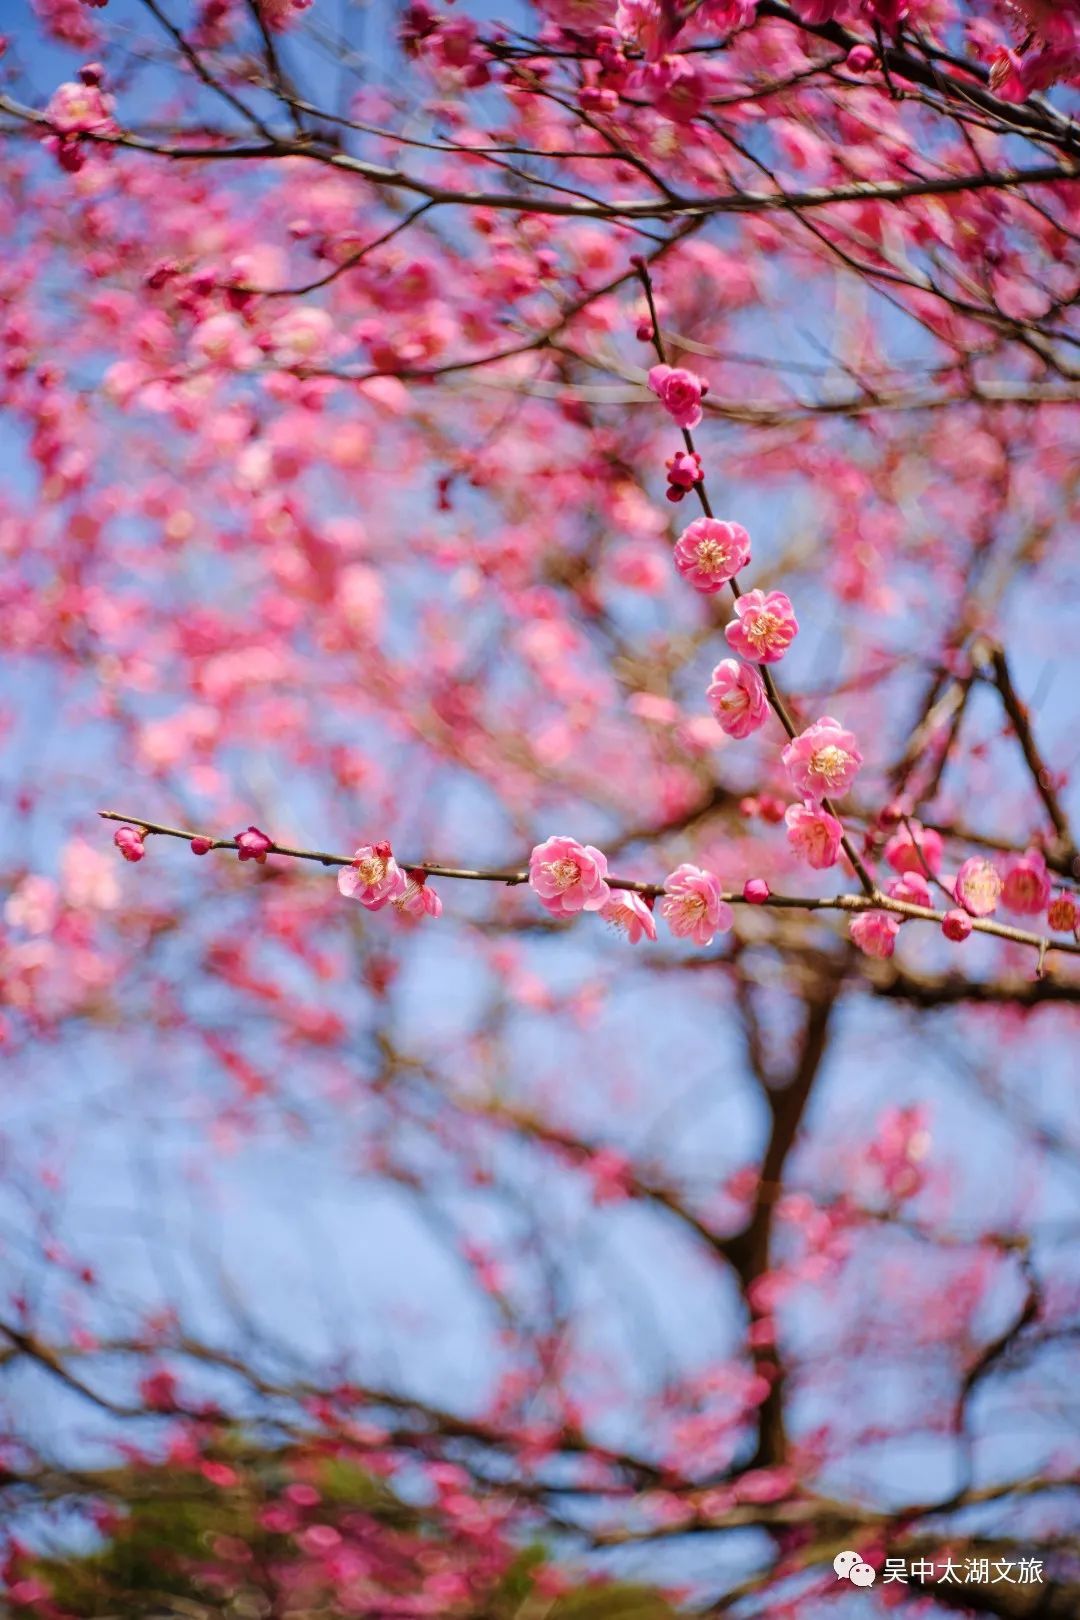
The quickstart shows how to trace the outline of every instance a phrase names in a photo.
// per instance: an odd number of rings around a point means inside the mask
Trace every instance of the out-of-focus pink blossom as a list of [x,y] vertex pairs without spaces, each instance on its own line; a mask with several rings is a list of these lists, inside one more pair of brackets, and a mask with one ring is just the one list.
[[1038,849],[1029,849],[1025,854],[1007,858],[1004,866],[1002,886],[1002,902],[1013,912],[1022,915],[1036,916],[1044,912],[1050,900],[1051,882],[1043,854]]
[[996,910],[1002,888],[1002,880],[994,865],[984,857],[974,855],[964,862],[956,875],[953,885],[954,898],[971,915],[977,917],[989,916]]
[[903,874],[908,872],[935,873],[940,869],[943,852],[943,844],[940,835],[932,829],[922,827],[918,821],[911,820],[909,824],[899,827],[886,844],[883,856],[896,873]]
[[859,949],[869,956],[880,958],[887,958],[893,956],[896,938],[902,920],[897,916],[885,911],[873,910],[857,914],[850,921],[850,936]]

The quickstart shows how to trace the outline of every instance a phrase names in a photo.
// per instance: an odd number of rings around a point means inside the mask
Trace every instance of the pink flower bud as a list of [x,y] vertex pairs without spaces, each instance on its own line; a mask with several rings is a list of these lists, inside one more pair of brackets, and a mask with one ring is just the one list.
[[200,856],[204,855],[212,849],[213,845],[213,839],[203,835],[199,835],[191,840],[190,847],[195,854]]
[[946,938],[954,942],[962,942],[968,938],[973,928],[972,920],[968,913],[957,908],[946,913],[941,925],[941,931]]
[[769,899],[771,891],[766,881],[760,878],[751,878],[744,883],[743,896],[746,901],[752,904],[763,904]]
[[114,835],[114,843],[125,859],[133,863],[141,860],[145,856],[144,835],[141,830],[130,826],[121,826]]
[[846,64],[850,72],[857,74],[863,74],[871,70],[875,62],[875,53],[869,45],[860,44],[853,47],[847,56]]

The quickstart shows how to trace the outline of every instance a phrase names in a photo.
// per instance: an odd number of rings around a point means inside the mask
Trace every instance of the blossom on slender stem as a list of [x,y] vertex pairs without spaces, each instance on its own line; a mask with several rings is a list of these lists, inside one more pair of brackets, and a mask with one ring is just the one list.
[[952,889],[955,899],[971,916],[984,917],[994,913],[1003,887],[1001,877],[990,861],[980,856],[972,856],[962,864],[953,881]]
[[648,385],[680,428],[690,431],[702,421],[701,400],[708,387],[695,373],[683,368],[674,368],[665,364],[659,364],[649,369]]
[[785,813],[788,843],[812,869],[823,870],[832,867],[839,857],[843,828],[838,820],[812,801],[801,805],[790,805]]
[[973,929],[972,919],[967,912],[959,909],[953,909],[946,913],[941,925],[942,934],[952,942],[962,942],[969,937]]
[[1012,911],[1018,914],[1035,916],[1045,911],[1050,901],[1051,883],[1043,854],[1038,849],[1029,849],[1025,854],[1008,858],[1003,872],[1002,901]]
[[704,517],[693,521],[681,534],[674,548],[674,560],[679,573],[696,589],[706,594],[713,594],[719,591],[749,562],[751,554],[749,534],[740,524]]
[[825,797],[846,792],[854,780],[862,763],[862,756],[853,733],[845,729],[838,720],[825,715],[790,742],[783,751],[782,760],[796,789],[809,799],[819,801]]
[[607,861],[602,852],[592,846],[583,845],[568,836],[552,836],[532,850],[529,862],[529,884],[548,911],[561,918],[583,911],[600,911],[612,896],[607,881]]
[[267,854],[272,847],[272,839],[252,825],[247,830],[235,835],[235,841],[238,847],[238,857],[241,862],[253,860],[260,864],[265,864]]
[[372,845],[363,845],[355,851],[352,864],[339,870],[337,887],[343,896],[355,899],[369,910],[378,911],[388,904],[405,899],[409,881],[393,857],[390,844],[384,840]]
[[724,732],[733,738],[744,739],[762,726],[767,721],[769,710],[766,690],[758,670],[732,659],[724,659],[714,668],[706,696],[713,714]]
[[661,912],[675,936],[692,938],[699,945],[708,946],[717,932],[726,932],[733,924],[732,908],[724,901],[720,883],[713,873],[685,862],[665,878],[666,894],[661,906]]
[[864,954],[883,959],[894,955],[895,942],[902,920],[892,913],[877,910],[860,913],[851,919],[849,932],[853,941]]
[[752,663],[774,663],[782,658],[797,634],[798,625],[790,599],[783,592],[752,590],[741,596],[735,603],[735,617],[725,627],[725,636],[731,648]]
[[616,930],[624,932],[631,943],[637,943],[644,937],[654,942],[657,937],[656,924],[649,905],[643,897],[631,890],[612,890],[610,899],[600,910],[600,917]]
[[114,843],[126,860],[133,863],[141,860],[145,854],[144,836],[142,830],[129,826],[121,826],[114,834]]
[[406,885],[403,893],[391,902],[400,915],[419,920],[428,917],[438,918],[442,913],[442,902],[435,890],[428,885],[426,872],[418,869],[410,869],[406,875]]

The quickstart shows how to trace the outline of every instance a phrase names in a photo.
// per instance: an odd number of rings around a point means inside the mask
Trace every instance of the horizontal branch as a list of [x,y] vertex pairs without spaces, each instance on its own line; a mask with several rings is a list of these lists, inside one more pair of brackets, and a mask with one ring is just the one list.
[[[829,897],[793,896],[770,893],[764,900],[748,900],[741,892],[724,892],[723,899],[730,904],[795,911],[861,913],[883,910],[906,919],[943,923],[946,912],[892,898],[875,890],[868,894],[845,894]],[[485,882],[511,887],[529,883],[528,867],[488,869],[458,867],[396,856],[402,869],[444,879]],[[973,930],[1038,950],[1040,965],[1050,951],[1080,956],[1080,943],[1057,940],[985,918],[970,917]],[[143,834],[169,837],[189,842],[204,838],[207,850],[241,850],[236,838],[219,838],[188,829],[178,828],[112,810],[99,810],[100,818],[139,829]],[[284,845],[269,841],[266,853],[331,867],[353,866],[354,856]],[[612,889],[635,892],[648,899],[662,898],[667,892],[664,885],[611,875],[605,880]]]
[[[462,189],[440,185],[404,170],[373,163],[307,139],[275,134],[268,141],[238,141],[232,145],[200,144],[200,131],[190,131],[193,144],[183,144],[183,130],[171,142],[150,139],[132,131],[80,131],[79,140],[111,148],[128,149],[179,161],[245,161],[302,157],[357,176],[378,188],[411,192],[434,203],[525,214],[604,220],[702,218],[714,215],[814,210],[845,202],[899,203],[910,198],[1058,183],[1080,179],[1080,168],[1065,162],[1050,162],[1029,167],[883,182],[856,181],[832,187],[815,187],[797,191],[733,191],[724,195],[651,198],[618,197],[610,199]],[[50,133],[54,126],[45,114],[0,94],[0,110]]]

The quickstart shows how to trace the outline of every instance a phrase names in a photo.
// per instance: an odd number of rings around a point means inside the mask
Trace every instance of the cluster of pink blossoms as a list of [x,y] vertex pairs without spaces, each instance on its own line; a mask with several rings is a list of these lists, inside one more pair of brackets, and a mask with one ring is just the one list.
[[[643,938],[655,941],[657,934],[650,901],[630,889],[612,889],[608,882],[607,859],[601,851],[565,835],[555,835],[534,848],[529,859],[529,885],[551,915],[564,919],[581,911],[593,911],[635,943]],[[733,916],[716,875],[698,867],[683,863],[665,879],[661,913],[674,935],[691,939],[706,947],[717,933],[731,928]]]
[[363,845],[355,851],[352,864],[339,871],[338,886],[341,895],[356,900],[368,910],[378,911],[390,905],[401,914],[418,920],[425,917],[438,918],[442,912],[442,903],[435,891],[427,886],[426,873],[418,869],[403,870],[395,860],[389,842],[381,841],[375,844]]
[[[724,637],[743,662],[725,658],[714,668],[706,694],[712,713],[727,736],[743,740],[767,722],[770,694],[756,666],[780,662],[798,634],[798,623],[791,600],[784,592],[754,590],[739,594]],[[804,803],[788,807],[785,817],[790,845],[814,869],[824,869],[837,863],[844,829],[821,801],[849,790],[863,760],[854,736],[836,720],[826,715],[789,742],[781,759]],[[675,543],[674,560],[679,574],[698,591],[710,596],[733,582],[752,557],[749,534],[740,524],[705,516],[689,524]],[[658,364],[648,373],[648,383],[677,425],[687,431],[700,422],[707,383],[688,370]],[[668,498],[678,500],[702,479],[701,461],[689,447],[668,461]],[[871,931],[862,918],[859,932],[869,937]],[[652,332],[647,324],[638,333],[646,339]]]

